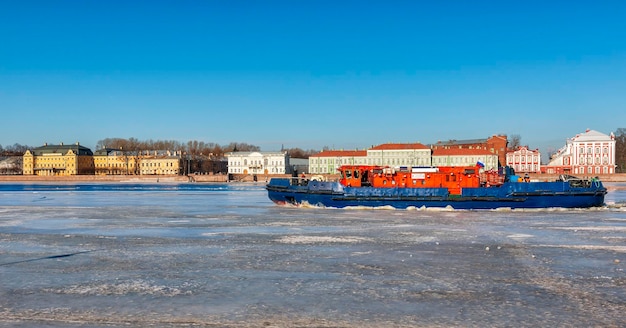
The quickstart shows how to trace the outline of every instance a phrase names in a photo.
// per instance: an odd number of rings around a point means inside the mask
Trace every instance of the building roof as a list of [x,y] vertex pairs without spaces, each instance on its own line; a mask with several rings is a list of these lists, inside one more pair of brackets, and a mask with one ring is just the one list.
[[475,139],[457,140],[439,141],[435,144],[433,145],[446,145],[450,146],[455,145],[461,145],[482,144],[486,144],[488,139],[484,138],[486,139]]
[[326,150],[321,152],[314,155],[309,156],[311,157],[363,157],[367,156],[367,151],[365,150]]
[[119,149],[109,148],[101,148],[103,149],[99,149],[94,152],[94,156],[103,156],[112,155],[118,152],[122,152],[123,151]]
[[463,145],[486,144],[491,140],[496,138],[501,139],[506,141],[508,136],[504,135],[494,135],[488,138],[473,139],[457,140],[439,141],[435,144],[432,145],[435,146],[446,146]]
[[507,153],[508,154],[520,153],[527,152],[539,154],[539,149],[532,150],[527,147],[529,146],[518,146],[518,148],[514,150],[508,150]]
[[76,154],[80,156],[84,155],[91,156],[93,155],[92,151],[88,148],[80,145],[79,143],[72,144],[66,145],[65,144],[53,145],[44,144],[44,146],[38,147],[32,150],[33,155],[37,156],[41,156],[44,154],[53,154],[51,153],[67,154],[71,150]]
[[477,149],[455,148],[450,148],[448,149],[434,149],[432,156],[497,156],[497,155],[487,150],[483,149]]
[[577,134],[575,137],[571,138],[572,141],[580,142],[591,141],[597,142],[598,141],[607,141],[614,140],[614,138],[610,136],[594,130],[587,129],[584,133]]
[[399,150],[426,149],[430,149],[430,147],[420,143],[385,143],[387,144],[382,144],[371,148],[368,150]]
[[160,150],[123,150],[112,148],[105,148],[97,150],[95,153],[94,151],[94,156],[131,156],[154,157],[169,157],[180,158],[181,156],[180,151]]

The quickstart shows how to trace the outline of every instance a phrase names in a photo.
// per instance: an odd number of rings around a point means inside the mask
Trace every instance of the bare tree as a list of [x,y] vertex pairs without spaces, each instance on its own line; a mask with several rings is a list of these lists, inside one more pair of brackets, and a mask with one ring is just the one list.
[[287,149],[282,149],[292,158],[301,158],[306,159],[313,155],[314,155],[320,152],[319,150],[309,149],[310,150],[305,150],[298,148],[285,148]]
[[513,134],[514,135],[511,135],[509,140],[508,142],[509,144],[508,148],[514,150],[518,149],[521,145],[521,136],[518,134]]
[[246,143],[239,143],[231,142],[230,144],[224,147],[224,152],[245,151],[260,151],[260,147],[258,146],[250,145]]
[[[96,145],[97,149],[101,149],[106,148],[127,151],[158,150],[167,150],[180,151],[192,157],[199,157],[206,158],[210,157],[219,158],[223,157],[226,152],[239,151],[260,151],[260,147],[255,145],[244,143],[231,142],[230,144],[222,146],[215,143],[195,140],[191,140],[184,143],[172,140],[151,140],[142,141],[135,138],[106,138],[99,141]],[[307,152],[301,150],[305,155],[309,153],[315,152],[311,150]]]
[[616,132],[614,133],[615,137],[616,144],[615,155],[616,173],[626,173],[626,128],[618,128]]

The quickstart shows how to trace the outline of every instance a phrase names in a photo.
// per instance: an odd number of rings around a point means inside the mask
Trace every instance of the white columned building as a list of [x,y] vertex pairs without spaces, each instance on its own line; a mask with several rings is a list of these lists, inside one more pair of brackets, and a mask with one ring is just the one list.
[[225,154],[228,160],[228,174],[235,174],[250,175],[261,174],[265,175],[278,174],[290,174],[291,170],[289,161],[289,157],[286,152],[232,152]]
[[541,173],[541,155],[539,150],[531,150],[526,146],[520,146],[515,151],[507,152],[506,157],[506,166],[512,167],[516,172],[535,173]]
[[543,171],[549,174],[561,173],[583,175],[606,174],[611,174],[615,173],[615,137],[613,133],[607,135],[594,130],[587,129],[584,133],[578,134],[574,137],[566,140],[566,145],[557,151],[550,159],[550,161]]

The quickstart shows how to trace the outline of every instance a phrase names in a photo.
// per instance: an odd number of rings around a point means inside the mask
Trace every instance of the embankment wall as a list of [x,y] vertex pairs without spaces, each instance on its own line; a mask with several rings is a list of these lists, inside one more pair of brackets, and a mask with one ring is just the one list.
[[[66,176],[42,176],[20,175],[0,175],[0,182],[99,182],[147,182],[176,183],[193,182],[224,183],[228,182],[228,175],[199,175],[181,176],[177,175],[157,176],[125,175],[88,175]],[[615,174],[597,175],[601,181],[608,182],[626,182],[626,173]],[[537,181],[555,181],[560,175],[541,174],[530,174],[531,179]],[[244,176],[237,176],[230,182],[255,182],[254,176],[250,175]],[[267,182],[273,177],[290,177],[290,175],[257,175],[257,182]],[[325,175],[324,177],[330,181],[338,179],[338,175]],[[310,178],[311,174],[306,176]]]

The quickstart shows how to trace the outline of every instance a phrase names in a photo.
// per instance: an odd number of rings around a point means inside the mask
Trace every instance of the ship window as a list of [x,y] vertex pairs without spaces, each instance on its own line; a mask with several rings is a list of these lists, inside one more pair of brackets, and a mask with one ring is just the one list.
[[353,175],[355,179],[358,179],[359,177],[359,172],[360,171],[356,170],[354,171],[354,175]]

